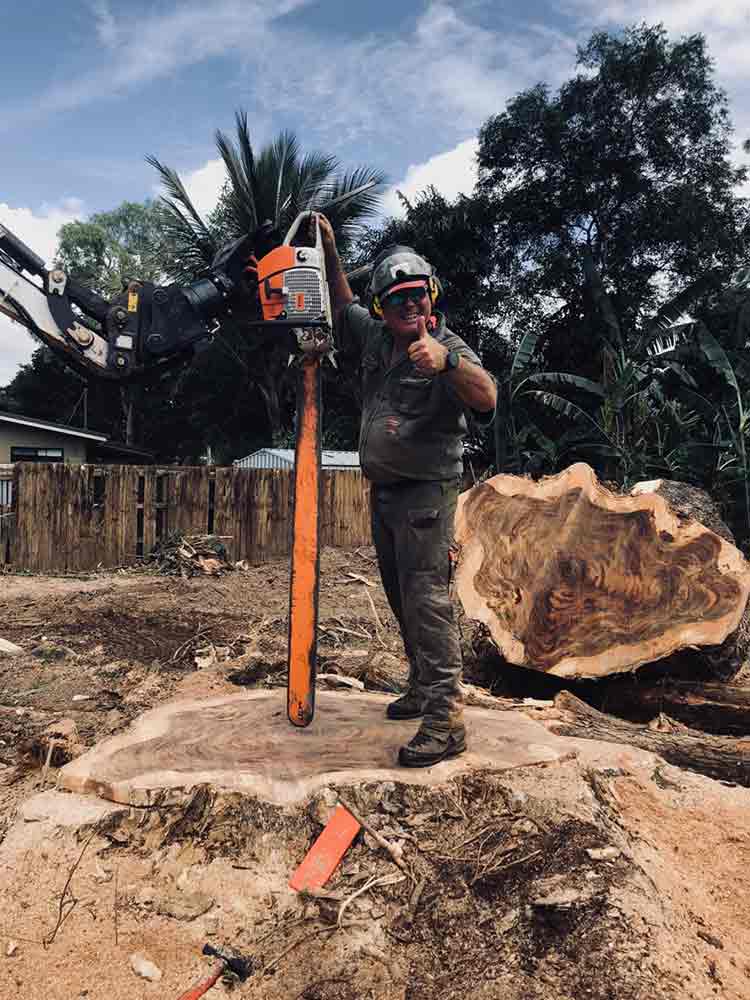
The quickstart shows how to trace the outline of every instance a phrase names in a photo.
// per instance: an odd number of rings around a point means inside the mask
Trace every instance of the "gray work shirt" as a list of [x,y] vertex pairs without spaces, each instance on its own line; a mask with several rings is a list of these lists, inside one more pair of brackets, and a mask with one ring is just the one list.
[[[463,440],[467,433],[467,409],[444,376],[440,374],[432,377],[421,374],[406,355],[391,365],[394,337],[383,322],[372,318],[366,309],[354,303],[344,309],[337,338],[343,353],[354,353],[360,356],[362,388],[362,413],[359,442],[359,456],[364,475],[374,483],[388,484],[405,480],[450,480],[462,475]],[[437,327],[430,334],[448,349],[479,365],[479,359],[463,340],[447,328],[443,314],[435,313]],[[388,426],[394,419],[397,423],[394,431]],[[480,416],[491,420],[492,412]]]

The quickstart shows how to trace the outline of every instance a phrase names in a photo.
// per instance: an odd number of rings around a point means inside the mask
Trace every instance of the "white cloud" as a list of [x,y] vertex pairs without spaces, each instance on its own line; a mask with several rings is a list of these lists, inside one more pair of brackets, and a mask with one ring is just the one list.
[[[235,82],[239,104],[247,107],[256,126],[274,109],[269,128],[274,132],[292,119],[300,132],[314,132],[319,142],[338,146],[365,138],[392,147],[396,141],[414,146],[413,162],[422,162],[425,143],[434,151],[436,130],[447,146],[470,136],[488,116],[503,109],[506,100],[521,88],[544,78],[555,86],[573,66],[574,42],[531,22],[500,34],[480,25],[472,16],[472,6],[446,0],[429,0],[405,31],[391,32],[387,24],[378,32],[334,39],[310,26],[300,27],[284,14],[312,4],[314,0],[284,0],[270,7],[259,0],[218,0],[210,4],[191,0],[164,12],[163,6],[137,20],[137,45],[118,44],[106,50],[106,64],[100,63],[69,82],[35,95],[23,106],[0,107],[0,131],[27,124],[32,119],[126,93],[211,58],[232,55],[241,62],[241,78]],[[105,0],[92,0],[98,11],[97,28],[107,38],[128,37],[127,16]]]
[[[83,217],[83,203],[77,198],[68,198],[54,205],[42,205],[37,211],[24,207],[14,207],[0,201],[0,222],[25,243],[49,265],[52,261],[57,247],[57,232],[63,224]],[[32,353],[38,345],[21,325],[0,314],[0,387],[11,381],[20,365],[29,361]]]
[[118,42],[120,38],[120,33],[114,16],[110,8],[108,0],[92,0],[91,5],[91,9],[94,16],[94,22],[98,40],[104,45],[109,48],[114,47]]
[[750,8],[737,0],[715,0],[709,5],[703,0],[604,0],[578,0],[578,7],[585,10],[598,24],[628,25],[643,22],[650,24],[662,23],[672,36],[701,33],[706,36],[710,54],[715,58],[719,79],[727,82],[737,79],[748,79],[747,39],[750,28]]
[[12,381],[21,365],[28,363],[34,350],[39,346],[21,325],[0,314],[0,387],[4,387]]
[[387,154],[397,144],[411,153],[412,162],[423,162],[425,146],[434,149],[437,134],[446,146],[471,136],[489,115],[502,111],[507,100],[521,88],[545,79],[556,85],[570,72],[574,59],[574,43],[561,44],[559,37],[530,22],[502,35],[481,26],[457,3],[433,0],[416,19],[412,29],[391,34],[365,35],[339,43],[332,58],[330,39],[290,28],[284,38],[291,51],[304,53],[304,59],[279,61],[272,33],[268,44],[249,64],[248,90],[258,107],[275,107],[281,120],[285,114],[300,116],[326,142],[350,142],[366,138],[382,143]]
[[0,222],[25,243],[48,264],[52,262],[57,246],[57,232],[63,224],[84,217],[84,204],[79,198],[67,198],[55,203],[43,203],[37,211],[24,207],[15,208],[6,203],[0,202]]
[[188,194],[199,213],[204,219],[215,207],[227,176],[222,158],[208,160],[203,166],[185,174],[182,178]]
[[460,194],[471,194],[477,179],[476,155],[478,147],[478,139],[467,139],[449,151],[433,156],[424,163],[410,165],[403,180],[388,189],[385,193],[380,210],[386,215],[403,215],[403,207],[397,195],[398,190],[410,200],[430,186],[434,186],[445,198],[453,199]]
[[106,58],[92,69],[83,72],[65,85],[58,84],[22,105],[0,108],[0,123],[6,131],[19,124],[63,110],[69,110],[104,98],[122,94],[138,86],[168,77],[181,69],[230,52],[242,54],[264,44],[266,28],[276,19],[312,2],[312,0],[278,0],[272,7],[259,0],[215,0],[211,2],[183,2],[166,12],[158,10],[141,15],[133,25],[131,12],[114,15],[106,0],[93,0],[94,23],[99,39],[107,46]]

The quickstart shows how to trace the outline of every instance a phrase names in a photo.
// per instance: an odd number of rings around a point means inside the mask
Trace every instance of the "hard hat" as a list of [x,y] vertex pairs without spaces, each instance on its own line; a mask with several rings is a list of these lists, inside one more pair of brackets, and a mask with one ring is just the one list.
[[367,290],[370,301],[371,311],[377,316],[382,316],[382,300],[388,290],[403,283],[410,283],[417,279],[423,279],[429,290],[433,305],[442,290],[432,265],[411,247],[399,245],[392,245],[381,252],[375,260]]

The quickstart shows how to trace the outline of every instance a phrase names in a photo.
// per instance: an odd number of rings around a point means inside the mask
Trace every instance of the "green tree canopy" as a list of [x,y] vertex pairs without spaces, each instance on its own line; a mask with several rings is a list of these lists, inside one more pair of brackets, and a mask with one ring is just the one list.
[[92,214],[86,221],[76,221],[63,225],[58,233],[59,243],[56,259],[67,272],[106,298],[110,298],[122,291],[124,285],[130,278],[158,282],[163,274],[159,251],[163,243],[163,227],[159,207],[152,201],[140,203],[126,201],[111,211]]
[[515,97],[505,111],[487,120],[479,136],[480,193],[489,200],[496,229],[494,256],[505,322],[518,337],[532,329],[542,335],[548,364],[595,375],[601,363],[597,356],[599,318],[592,308],[583,270],[583,247],[589,252],[625,329],[638,330],[642,318],[655,313],[661,300],[713,268],[727,274],[735,267],[748,229],[748,208],[735,190],[747,173],[730,162],[731,127],[725,94],[716,85],[704,38],[697,34],[672,43],[662,27],[641,25],[616,36],[597,32],[578,53],[579,72],[553,96],[543,83]]

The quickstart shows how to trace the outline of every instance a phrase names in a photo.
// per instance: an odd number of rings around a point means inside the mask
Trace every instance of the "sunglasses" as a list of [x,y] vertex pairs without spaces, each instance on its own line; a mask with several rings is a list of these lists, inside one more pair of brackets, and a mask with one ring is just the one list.
[[384,306],[397,308],[404,305],[408,302],[418,303],[422,301],[427,294],[427,288],[423,286],[399,290],[388,295],[384,302]]

